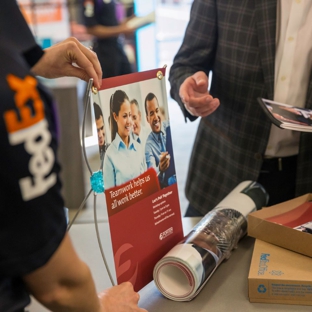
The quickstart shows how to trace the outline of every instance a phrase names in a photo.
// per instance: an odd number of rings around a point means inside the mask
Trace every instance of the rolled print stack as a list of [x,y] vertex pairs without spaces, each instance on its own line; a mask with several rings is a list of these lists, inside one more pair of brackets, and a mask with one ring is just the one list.
[[253,211],[260,209],[268,203],[268,196],[265,190],[259,183],[250,181],[245,181],[241,183],[230,193],[213,209],[206,214],[203,218],[178,245],[174,247],[155,265],[153,275],[155,284],[161,293],[166,297],[175,301],[190,301],[197,295],[223,260],[229,257],[232,250],[236,247],[239,240],[246,234],[247,228],[247,215]]

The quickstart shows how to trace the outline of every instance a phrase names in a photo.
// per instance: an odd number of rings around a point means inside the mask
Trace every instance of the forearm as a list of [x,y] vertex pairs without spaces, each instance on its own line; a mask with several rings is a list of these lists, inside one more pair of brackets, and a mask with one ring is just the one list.
[[218,36],[217,37],[216,18],[217,14],[215,5],[215,1],[194,1],[192,5],[190,20],[186,30],[184,39],[182,44],[174,59],[173,65],[171,67],[169,75],[169,79],[171,86],[170,94],[172,98],[176,100],[180,106],[185,116],[192,120],[196,119],[187,112],[180,98],[179,91],[181,85],[185,80],[187,78],[200,71],[206,72],[207,76],[212,68],[213,70],[214,57],[216,51]]
[[[45,297],[41,298],[41,302],[52,311],[84,311],[91,311],[100,312],[101,308],[99,300],[97,296],[92,278],[90,272],[87,273],[84,278],[75,281],[71,280],[65,280],[60,283],[54,293]],[[37,299],[40,301],[40,298]]]
[[123,25],[113,26],[109,26],[109,27],[101,25],[97,25],[92,27],[87,27],[87,31],[89,34],[94,36],[100,39],[110,38],[117,37],[122,33],[123,33]]
[[[170,89],[170,95],[179,105],[184,115],[186,121],[186,116],[189,120],[193,121],[197,119],[197,117],[192,116],[186,109],[180,97],[180,88],[184,81],[189,77],[193,75],[197,72],[202,71],[208,76],[209,72],[212,67],[208,65],[208,60],[212,53],[206,50],[201,46],[194,45],[191,43],[193,39],[186,36],[182,45],[180,49],[175,57],[174,62],[170,69],[169,75]],[[201,50],[201,52],[197,55],[193,52]]]
[[62,312],[63,311],[73,311],[90,312],[88,311],[101,312],[101,307],[100,302],[97,296],[94,283],[89,269],[85,263],[80,260],[74,251],[68,235],[66,235],[61,245],[46,265],[24,277],[24,280],[31,294],[40,302],[52,311]]

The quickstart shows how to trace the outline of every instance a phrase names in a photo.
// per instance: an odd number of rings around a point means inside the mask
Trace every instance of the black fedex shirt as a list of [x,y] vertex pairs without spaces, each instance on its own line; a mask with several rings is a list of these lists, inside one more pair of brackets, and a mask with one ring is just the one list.
[[98,25],[109,26],[116,26],[119,24],[116,15],[116,5],[113,0],[107,3],[102,0],[94,0],[90,1],[85,1],[83,6],[84,12],[83,17],[84,15],[84,20],[86,27],[90,27]]
[[61,185],[59,177],[60,167],[56,160],[57,142],[57,130],[55,112],[52,98],[31,73],[24,54],[9,45],[5,47],[0,46],[0,193],[0,312],[15,311],[29,304],[29,298],[21,279],[22,276],[35,270],[46,264],[60,244],[66,232],[66,223],[63,200],[60,194]]
[[[93,27],[99,25],[110,27],[114,26],[118,26],[119,23],[117,19],[116,12],[116,5],[114,1],[106,2],[102,0],[93,0],[91,1],[85,1],[83,8],[84,14],[83,12],[84,23],[86,27]],[[108,45],[108,48],[116,45],[120,45],[118,39],[119,35],[114,37],[100,38],[95,37],[94,40],[97,44],[104,46]]]
[[25,20],[22,15],[18,6],[16,0],[1,0],[0,19],[0,45],[6,46],[15,51],[23,55],[29,66],[33,66],[43,54],[42,49],[37,45],[33,36]]

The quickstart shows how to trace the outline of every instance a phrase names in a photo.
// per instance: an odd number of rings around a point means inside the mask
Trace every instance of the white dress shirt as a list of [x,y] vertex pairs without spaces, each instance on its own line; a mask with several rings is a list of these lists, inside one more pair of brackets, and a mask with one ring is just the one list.
[[[276,42],[275,75],[274,101],[300,107],[304,107],[305,105],[309,79],[312,65],[312,0],[279,0],[277,4],[277,19]],[[265,154],[268,157],[281,157],[290,156],[298,154],[299,148],[299,144],[300,132],[280,129],[272,124],[269,140]]]

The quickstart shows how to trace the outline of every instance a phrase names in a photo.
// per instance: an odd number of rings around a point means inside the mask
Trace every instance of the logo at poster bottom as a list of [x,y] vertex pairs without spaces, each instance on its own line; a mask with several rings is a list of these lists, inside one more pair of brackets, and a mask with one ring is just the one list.
[[173,234],[173,227],[171,227],[169,228],[161,233],[160,232],[159,239],[162,240],[169,236],[169,235]]
[[[128,271],[132,268],[133,268],[133,264],[131,260],[129,259],[128,259],[122,263],[120,261],[123,254],[134,246],[128,243],[125,243],[118,249],[114,257],[115,258],[115,262],[117,279],[118,280],[121,275],[122,275]],[[133,275],[128,279],[134,286],[135,284],[137,279],[138,269],[138,263],[136,263],[135,266],[135,271]]]

